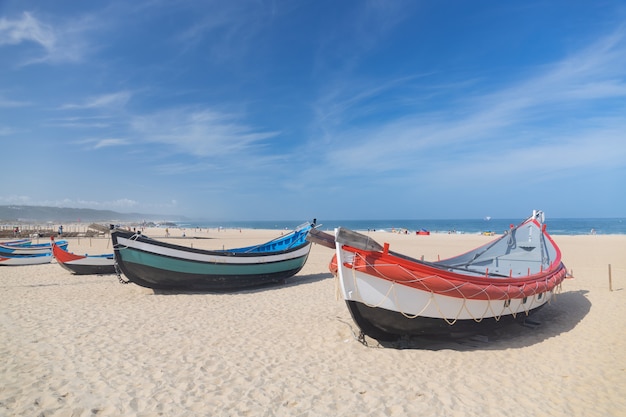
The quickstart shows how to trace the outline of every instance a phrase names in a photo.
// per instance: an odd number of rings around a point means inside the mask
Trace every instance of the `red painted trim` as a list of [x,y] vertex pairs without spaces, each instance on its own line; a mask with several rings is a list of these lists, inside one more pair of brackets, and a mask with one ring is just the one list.
[[[366,251],[344,245],[342,249],[356,254],[352,263],[344,266],[378,278],[416,289],[457,298],[463,298],[477,300],[496,300],[519,299],[553,290],[557,286],[564,280],[567,272],[561,261],[561,251],[550,236],[534,218],[520,225],[521,227],[532,221],[540,230],[556,251],[555,259],[548,268],[535,274],[524,277],[494,278],[478,276],[470,276],[397,257],[391,254],[374,251]],[[331,261],[329,267],[330,271],[335,275],[338,271],[336,254]]]
[[416,263],[411,263],[399,258],[374,252],[368,253],[344,246],[345,250],[356,253],[352,264],[345,264],[345,266],[371,276],[420,290],[458,298],[463,298],[477,300],[495,300],[518,299],[550,291],[563,281],[567,271],[562,263],[555,268],[549,269],[541,273],[522,278],[488,278],[462,275]]
[[62,263],[66,263],[86,258],[86,256],[76,255],[62,249],[56,245],[53,240],[52,247],[53,255],[58,262]]

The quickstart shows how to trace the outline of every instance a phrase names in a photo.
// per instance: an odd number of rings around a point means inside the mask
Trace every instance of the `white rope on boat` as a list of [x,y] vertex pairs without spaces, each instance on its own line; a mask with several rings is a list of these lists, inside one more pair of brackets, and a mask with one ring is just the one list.
[[[433,304],[442,319],[450,325],[455,324],[464,311],[476,322],[480,322],[487,317],[493,318],[498,322],[507,311],[515,318],[517,314],[524,313],[528,316],[539,300],[538,297],[548,297],[548,292],[554,295],[561,290],[561,282],[548,291],[541,292],[542,286],[547,289],[549,285],[549,279],[531,282],[520,287],[509,284],[504,288],[490,284],[481,289],[468,298],[462,291],[463,287],[472,284],[467,282],[457,284],[438,275],[431,275],[424,277],[418,277],[411,271],[397,264],[380,265],[398,267],[405,273],[415,279],[406,280],[401,283],[388,277],[359,253],[352,255],[365,263],[365,268],[372,268],[389,283],[389,287],[378,302],[374,303],[367,302],[362,296],[357,277],[357,270],[364,267],[355,267],[354,257],[349,263],[351,264],[353,286],[357,297],[365,305],[372,308],[380,308],[387,300],[391,300],[401,314],[406,318],[413,319],[421,316]],[[403,285],[410,283],[418,283],[431,293],[427,300],[417,313],[408,313],[406,308],[402,306],[398,295],[396,284]],[[436,296],[437,295],[444,295],[451,292],[456,292],[462,300],[461,304],[454,317],[444,314]],[[480,294],[486,296],[486,306],[480,314],[475,314],[467,305],[468,299],[479,298]],[[450,288],[436,292],[428,287],[428,279],[444,280],[450,284]],[[492,299],[489,295],[489,289],[495,287],[502,293],[502,298]],[[511,300],[520,300],[522,303],[513,308]],[[339,292],[339,281],[337,273],[337,295]],[[551,302],[551,297],[546,302]],[[521,305],[522,311],[518,311]],[[338,265],[339,269],[344,266]]]

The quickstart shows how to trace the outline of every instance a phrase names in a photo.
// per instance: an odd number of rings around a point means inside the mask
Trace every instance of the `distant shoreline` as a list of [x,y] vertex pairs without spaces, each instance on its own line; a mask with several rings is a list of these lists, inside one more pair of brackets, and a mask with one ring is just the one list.
[[[13,230],[18,227],[22,237],[33,234],[49,236],[58,234],[58,227],[62,225],[65,236],[95,236],[106,233],[111,224],[125,228],[138,230],[153,229],[161,230],[170,229],[189,230],[258,230],[279,231],[292,230],[302,223],[291,221],[276,222],[260,221],[250,221],[213,223],[165,222],[161,223],[149,222],[102,222],[0,222],[0,238],[14,237]],[[331,232],[337,227],[343,227],[365,233],[385,232],[409,235],[416,235],[418,231],[425,230],[433,234],[444,234],[473,235],[482,234],[496,236],[504,233],[512,222],[508,221],[491,221],[482,223],[474,220],[440,221],[423,221],[419,220],[407,221],[375,221],[375,226],[371,226],[372,221],[331,221],[318,223],[320,230]],[[555,236],[626,235],[626,222],[619,222],[620,219],[577,219],[572,223],[566,219],[555,219],[546,222],[548,234]],[[95,224],[102,227],[89,227]]]

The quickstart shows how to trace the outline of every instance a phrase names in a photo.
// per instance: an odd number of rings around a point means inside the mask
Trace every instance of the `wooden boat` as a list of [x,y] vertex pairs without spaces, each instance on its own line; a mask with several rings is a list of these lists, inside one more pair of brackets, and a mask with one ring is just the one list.
[[306,239],[308,232],[315,226],[315,222],[301,225],[290,233],[273,240],[258,245],[240,248],[221,250],[202,250],[172,244],[152,239],[140,234],[119,230],[112,231],[112,238],[116,262],[123,274],[132,282],[142,286],[154,289],[194,290],[209,291],[230,291],[282,282],[299,272],[307,260],[311,245]]
[[46,253],[36,254],[16,255],[0,253],[0,266],[12,266],[33,265],[50,263],[52,259],[51,251]]
[[[0,256],[9,255],[26,255],[47,254],[51,254],[52,250],[52,246],[51,243],[45,243],[41,244],[32,244],[24,246],[0,244]],[[62,240],[55,243],[59,246],[65,249],[68,245],[68,240]]]
[[27,246],[32,244],[32,240],[28,238],[20,238],[22,239],[17,239],[8,241],[4,241],[0,242],[0,245],[19,246]]
[[[403,336],[415,336],[433,334],[458,334],[469,331],[475,331],[489,325],[524,318],[549,302],[566,275],[566,269],[561,260],[561,251],[546,231],[543,212],[535,211],[533,215],[516,227],[512,226],[503,236],[486,245],[450,259],[434,262],[426,262],[390,251],[388,244],[380,245],[369,237],[343,228],[336,229],[334,238],[336,254],[330,266],[331,271],[338,276],[342,293],[353,319],[364,334],[379,340],[393,340]],[[328,236],[311,236],[310,240],[330,246]]]
[[52,238],[52,253],[58,264],[75,275],[90,275],[115,274],[115,261],[113,253],[109,254],[95,255],[78,255],[70,252],[57,245]]

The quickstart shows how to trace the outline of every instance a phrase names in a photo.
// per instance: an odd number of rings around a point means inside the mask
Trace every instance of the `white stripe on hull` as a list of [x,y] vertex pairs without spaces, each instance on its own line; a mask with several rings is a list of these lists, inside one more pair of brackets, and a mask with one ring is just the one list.
[[273,255],[256,254],[255,256],[231,256],[226,254],[222,255],[212,255],[164,247],[118,236],[118,249],[123,250],[127,247],[151,253],[177,258],[210,263],[235,264],[270,263],[296,258],[307,255],[311,245],[306,245],[299,249],[293,252],[284,253]]
[[24,257],[4,258],[1,255],[0,258],[3,258],[0,262],[0,265],[14,266],[31,265],[43,264],[50,263],[52,259],[52,256],[40,256]]
[[97,266],[109,266],[114,265],[114,258],[94,257],[87,257],[79,259],[65,262],[63,264],[74,265]]

